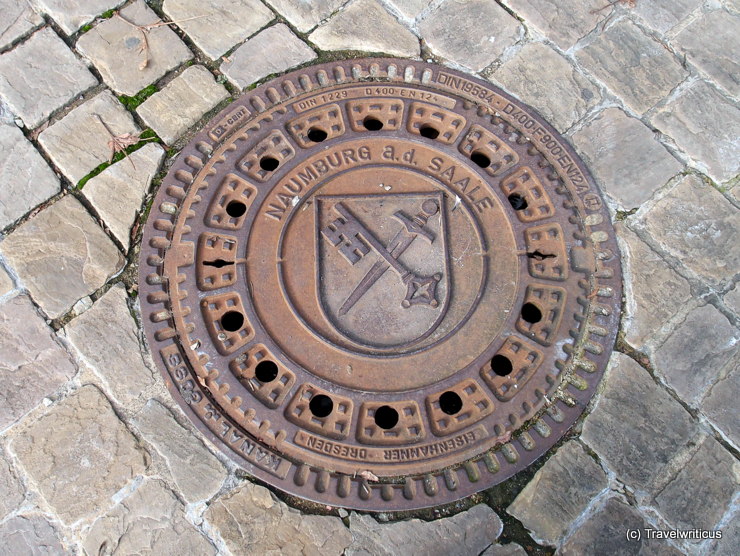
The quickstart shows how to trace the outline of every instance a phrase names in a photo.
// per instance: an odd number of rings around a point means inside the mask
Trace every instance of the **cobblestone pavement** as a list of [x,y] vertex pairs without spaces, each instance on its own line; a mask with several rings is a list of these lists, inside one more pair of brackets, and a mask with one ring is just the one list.
[[[738,554],[739,414],[740,240],[740,147],[740,4],[735,0],[545,0],[141,0],[0,0],[0,392],[0,552],[7,554],[410,554],[511,554],[559,552],[566,554]],[[314,515],[287,506],[276,494],[252,482],[201,438],[170,398],[143,347],[134,275],[141,226],[154,191],[190,133],[244,90],[274,74],[311,62],[366,53],[422,58],[480,74],[536,108],[576,145],[608,198],[625,260],[626,295],[620,340],[595,403],[570,436],[531,469],[472,501],[400,521],[330,509]],[[722,530],[721,540],[627,539],[627,528],[664,530]],[[132,153],[109,163],[114,134]]]

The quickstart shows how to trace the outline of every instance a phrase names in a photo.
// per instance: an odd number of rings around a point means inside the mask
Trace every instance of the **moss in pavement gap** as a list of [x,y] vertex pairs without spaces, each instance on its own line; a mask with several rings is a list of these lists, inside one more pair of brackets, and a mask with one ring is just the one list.
[[80,35],[85,33],[91,30],[93,27],[92,22],[81,27],[79,33],[80,31]]
[[158,90],[155,84],[153,84],[143,89],[133,96],[119,95],[119,100],[128,110],[133,111],[148,98]]
[[112,9],[104,12],[98,17],[101,19],[108,19],[112,17],[116,13],[116,9]]

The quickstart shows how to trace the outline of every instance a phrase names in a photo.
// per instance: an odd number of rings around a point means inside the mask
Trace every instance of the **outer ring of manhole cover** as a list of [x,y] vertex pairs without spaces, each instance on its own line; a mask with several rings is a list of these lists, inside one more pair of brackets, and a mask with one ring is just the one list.
[[144,234],[140,264],[140,289],[147,340],[173,396],[210,439],[251,474],[289,493],[325,504],[368,510],[414,509],[454,501],[501,482],[536,460],[568,430],[591,399],[614,344],[620,314],[621,267],[610,218],[590,175],[571,147],[534,111],[486,82],[440,66],[395,59],[362,59],[317,65],[284,75],[242,96],[213,119],[180,154],[157,194]]

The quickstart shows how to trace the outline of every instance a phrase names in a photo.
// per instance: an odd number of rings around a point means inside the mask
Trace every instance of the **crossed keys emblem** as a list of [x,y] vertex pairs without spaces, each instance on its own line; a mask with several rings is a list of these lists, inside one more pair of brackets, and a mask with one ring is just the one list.
[[419,236],[431,244],[435,241],[434,233],[425,228],[428,219],[439,211],[438,201],[428,198],[422,204],[421,209],[414,217],[410,217],[402,211],[396,211],[393,216],[403,224],[401,228],[385,247],[378,239],[344,203],[338,201],[332,208],[340,216],[323,228],[321,232],[325,239],[339,250],[349,263],[354,265],[372,250],[380,257],[353,290],[338,311],[340,316],[344,315],[355,305],[386,271],[392,268],[407,288],[405,298],[400,302],[403,309],[420,304],[437,307],[436,290],[442,275],[437,273],[432,276],[422,276],[405,267],[398,259]]

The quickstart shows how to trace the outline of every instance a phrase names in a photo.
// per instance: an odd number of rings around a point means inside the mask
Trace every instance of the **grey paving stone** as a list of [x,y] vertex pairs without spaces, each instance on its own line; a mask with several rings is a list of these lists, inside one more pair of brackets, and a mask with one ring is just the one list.
[[740,16],[731,14],[723,10],[717,10],[702,16],[690,24],[675,37],[672,42],[682,51],[686,53],[688,60],[733,95],[737,97],[740,92],[740,60],[737,55],[740,50]]
[[695,9],[704,2],[701,0],[651,0],[648,2],[637,2],[631,10],[635,13],[652,28],[662,33],[668,31],[678,23],[683,20]]
[[110,143],[111,139],[111,131],[115,135],[136,134],[140,131],[131,115],[109,91],[105,90],[74,109],[39,135],[39,143],[49,155],[57,167],[75,184],[101,164],[110,161],[112,154]]
[[124,259],[111,241],[74,196],[67,195],[19,227],[0,244],[0,250],[18,274],[34,299],[51,319],[63,314],[79,299],[91,293],[101,286],[123,265]]
[[490,78],[508,92],[515,95],[538,110],[554,127],[563,132],[585,115],[588,110],[600,102],[601,98],[600,92],[562,56],[549,47],[541,43],[528,43],[494,73]]
[[616,364],[607,372],[605,388],[594,411],[586,419],[583,428],[582,438],[628,486],[649,492],[654,486],[653,482],[664,474],[670,461],[676,452],[688,444],[697,431],[697,426],[686,411],[664,390],[655,384],[647,372],[625,355],[617,354],[614,358]]
[[302,0],[266,0],[266,2],[285,18],[300,32],[307,32],[324,20],[346,3],[346,0],[313,0],[309,2]]
[[131,228],[152,180],[158,171],[165,152],[161,146],[150,142],[120,161],[108,167],[102,172],[88,181],[84,186],[83,192],[111,231],[125,248],[129,248]]
[[3,386],[0,396],[0,429],[4,429],[18,420],[41,402],[43,398],[54,393],[76,373],[76,367],[68,353],[56,340],[53,332],[39,314],[27,296],[19,295],[0,304],[0,375]]
[[0,96],[15,114],[20,117],[27,128],[35,128],[50,116],[53,112],[67,104],[78,95],[96,85],[97,81],[84,64],[73,54],[62,40],[48,27],[36,32],[26,41],[12,50],[0,55]]
[[[644,531],[647,526],[645,519],[633,508],[617,498],[610,498],[599,511],[592,516],[567,539],[558,552],[564,556],[581,556],[585,554],[620,556],[679,556],[683,553],[669,545],[665,540],[648,539]],[[627,540],[627,531],[636,531],[640,533],[640,537],[635,540]]]
[[11,441],[11,446],[26,472],[32,477],[44,498],[67,524],[97,512],[117,492],[136,475],[144,471],[145,463],[144,451],[137,446],[135,439],[115,414],[109,402],[96,387],[87,385],[52,407],[47,413],[27,427]]
[[90,22],[97,16],[106,11],[121,5],[126,0],[31,0],[37,4],[42,11],[52,17],[63,30],[66,34],[71,35],[82,26]]
[[526,556],[527,554],[526,550],[516,543],[511,543],[503,545],[493,544],[479,555],[481,556]]
[[299,554],[307,556],[319,556],[333,554],[340,554],[350,545],[352,538],[350,532],[338,517],[314,515],[305,515],[279,501],[266,488],[250,483],[246,483],[240,488],[218,499],[211,504],[204,515],[206,521],[217,530],[229,550],[235,554]]
[[120,17],[115,16],[100,23],[87,33],[81,36],[76,45],[77,49],[92,62],[101,74],[104,81],[118,93],[132,96],[148,85],[158,80],[168,72],[194,56],[173,30],[167,24],[142,31],[136,27],[160,23],[159,17],[141,0],[139,0],[119,11]]
[[43,18],[34,10],[32,5],[28,3],[15,0],[0,0],[0,12],[4,15],[0,23],[0,49],[5,48],[11,44],[17,39],[43,23]]
[[734,311],[736,314],[740,314],[740,282],[738,282],[732,290],[725,294],[724,301],[730,309]]
[[622,19],[602,33],[591,43],[575,53],[578,61],[604,83],[631,108],[638,113],[643,113],[669,94],[687,75],[687,71],[681,66],[680,62],[659,43],[646,35],[633,23],[627,19]]
[[[220,69],[232,83],[243,89],[255,82],[271,74],[283,72],[293,67],[317,58],[317,54],[289,30],[285,24],[277,24],[262,31],[238,48],[231,56],[229,61],[222,64]],[[270,56],[265,56],[265,52],[270,52]]]
[[657,509],[675,528],[683,530],[696,529],[712,530],[727,510],[740,484],[738,476],[738,464],[734,457],[721,446],[717,441],[710,437],[706,437],[688,463],[684,465],[678,474],[656,497]]
[[726,317],[711,305],[706,305],[693,310],[656,352],[655,359],[658,371],[665,376],[666,381],[682,399],[692,406],[696,406],[708,388],[718,377],[720,371],[737,351],[737,345],[740,341],[740,332],[728,321]]
[[[737,116],[737,108],[712,87],[702,80],[692,84],[677,97],[656,112],[651,118],[651,124],[674,139],[680,149],[702,165],[707,167],[709,175],[716,181],[721,182],[731,179],[740,173],[740,145],[737,140],[740,135],[740,120]],[[697,140],[697,137],[711,137],[711,140]]]
[[426,8],[432,4],[432,0],[389,0],[388,3],[392,5],[402,16],[411,19],[417,18]]
[[721,539],[715,542],[711,553],[715,556],[737,556],[738,545],[740,547],[740,520],[738,520],[736,514],[735,518],[730,521],[726,527],[719,528],[723,533]]
[[370,555],[377,556],[392,556],[400,554],[443,554],[449,556],[465,556],[471,554],[479,554],[498,538],[503,528],[501,521],[489,506],[481,504],[451,517],[429,522],[416,519],[381,524],[370,515],[362,515],[353,512],[350,517],[350,531],[352,535],[352,543],[344,553],[348,556]]
[[652,131],[637,119],[628,116],[619,108],[608,108],[572,136],[576,147],[605,191],[623,207],[628,209],[638,207],[652,196],[654,192],[680,171],[684,166],[666,150],[656,139]]
[[61,544],[56,530],[46,518],[40,515],[17,515],[0,524],[0,546],[5,554],[11,555],[36,556],[71,554]]
[[11,292],[14,288],[13,281],[11,277],[8,273],[6,269],[0,266],[0,296],[3,296]]
[[737,231],[740,226],[740,212],[734,207],[714,188],[693,175],[688,175],[681,180],[675,188],[635,222],[636,227],[645,230],[686,266],[715,285],[732,277],[740,267],[740,244],[737,240]]
[[555,2],[548,0],[504,0],[506,4],[529,25],[534,27],[565,51],[575,44],[578,40],[586,35],[604,18],[608,11],[597,12],[607,3],[601,0],[562,0]]
[[557,545],[573,522],[585,509],[591,500],[608,485],[606,474],[578,443],[571,441],[559,448],[556,452],[535,475],[507,509],[508,513],[520,520],[540,544]]
[[24,499],[24,494],[25,490],[16,472],[12,466],[3,450],[0,449],[0,521],[6,517],[11,512],[15,510],[20,506]]
[[272,12],[258,0],[232,0],[228,2],[221,0],[164,0],[163,9],[170,19],[178,22],[177,26],[183,29],[186,33],[203,52],[212,59],[217,59],[237,44],[243,41],[269,23],[274,17]]
[[436,9],[430,12],[418,25],[419,33],[434,53],[475,71],[480,71],[500,57],[504,50],[516,42],[522,31],[519,22],[495,2],[484,0],[472,0],[462,3],[452,0],[447,0]]
[[687,302],[691,299],[691,290],[687,281],[679,275],[659,256],[622,223],[618,223],[615,227],[619,236],[623,239],[627,247],[627,252],[622,254],[628,275],[626,300],[627,317],[623,320],[623,329],[625,333],[625,340],[637,349],[642,349],[644,343],[654,335]]
[[206,556],[216,554],[216,549],[186,518],[183,507],[172,492],[161,480],[147,479],[129,496],[121,501],[109,512],[95,521],[83,540],[82,545],[88,555],[124,556],[134,554],[173,555],[191,555]]
[[59,180],[33,146],[24,136],[20,129],[13,125],[0,124],[0,151],[2,155],[0,159],[0,182],[2,186],[0,190],[0,229],[5,227],[56,193],[60,190]]
[[419,39],[400,23],[375,0],[356,0],[334,16],[323,25],[312,32],[308,39],[323,50],[361,50],[371,52],[380,52],[395,56],[418,56],[420,51]]
[[207,450],[200,439],[179,424],[169,410],[157,401],[151,399],[134,419],[134,423],[146,440],[152,443],[157,451],[163,456],[176,484],[186,501],[193,502],[208,499],[219,490],[227,475],[226,470],[219,460]]
[[121,404],[128,404],[141,397],[143,392],[155,382],[154,374],[147,366],[142,356],[137,334],[137,327],[128,309],[125,287],[119,283],[114,286],[99,299],[95,303],[92,307],[66,325],[65,331],[70,342],[82,357],[104,380],[108,390]]
[[740,365],[737,360],[730,364],[728,373],[717,381],[710,389],[700,406],[701,410],[715,425],[736,447],[740,447],[740,414],[737,410],[737,400],[740,395]]
[[188,68],[169,83],[160,91],[151,96],[137,108],[137,113],[157,134],[166,144],[171,145],[206,113],[229,96],[228,91],[221,85],[216,82],[212,74],[204,66],[193,66]]

